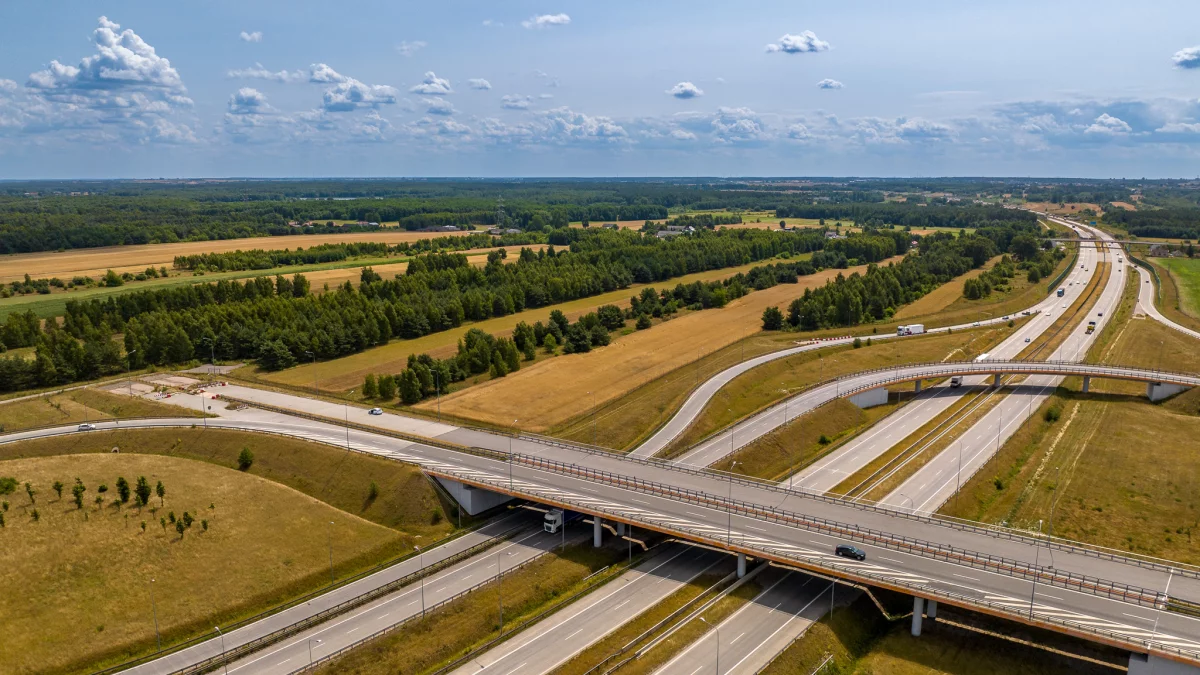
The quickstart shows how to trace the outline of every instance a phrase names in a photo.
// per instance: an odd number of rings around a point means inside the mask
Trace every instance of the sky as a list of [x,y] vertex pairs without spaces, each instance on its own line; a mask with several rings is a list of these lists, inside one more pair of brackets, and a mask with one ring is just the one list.
[[59,178],[418,176],[915,176],[1194,177],[1200,174],[1200,3],[1191,1],[1027,0],[806,2],[801,0],[730,2],[541,0],[532,1],[218,0],[171,2],[144,0],[57,0],[1,3],[0,10],[0,179]]

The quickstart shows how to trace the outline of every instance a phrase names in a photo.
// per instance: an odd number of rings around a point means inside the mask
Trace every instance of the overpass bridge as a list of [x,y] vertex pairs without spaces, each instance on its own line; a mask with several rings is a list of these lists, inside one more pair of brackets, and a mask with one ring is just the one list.
[[[660,460],[625,457],[606,451],[522,435],[512,436],[513,451],[473,447],[436,438],[422,440],[323,420],[272,413],[256,419],[208,419],[208,426],[289,435],[416,464],[433,476],[493,492],[592,514],[600,537],[602,521],[632,525],[851,583],[891,589],[914,596],[914,632],[918,632],[922,609],[932,617],[939,601],[1122,648],[1135,653],[1200,666],[1200,590],[1200,568],[966,521],[901,512],[890,508],[790,490],[765,481],[672,464]],[[73,426],[7,434],[0,444],[30,438],[82,433]],[[194,427],[194,418],[124,421],[120,427]],[[833,556],[835,544],[853,542],[869,554],[864,562]],[[116,428],[115,422],[103,422],[99,428]]]
[[[1200,375],[1131,367],[1094,364],[1066,361],[983,360],[979,361],[936,362],[877,369],[851,374],[838,379],[837,397],[849,399],[862,407],[886,402],[886,386],[915,381],[919,392],[921,380],[940,379],[957,376],[994,376],[994,385],[999,385],[1002,375],[1036,375],[1077,376],[1083,378],[1083,392],[1089,391],[1091,378],[1101,378],[1143,382],[1147,384],[1146,396],[1156,401],[1200,385]],[[883,401],[879,401],[880,394],[868,395],[875,391],[882,392]]]

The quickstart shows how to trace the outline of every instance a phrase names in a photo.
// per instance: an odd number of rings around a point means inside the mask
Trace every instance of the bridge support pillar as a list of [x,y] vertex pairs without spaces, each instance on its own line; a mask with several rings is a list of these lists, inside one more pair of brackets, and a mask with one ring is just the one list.
[[914,595],[913,612],[911,630],[911,634],[915,637],[919,637],[921,634],[924,605],[924,599]]
[[914,389],[914,393],[918,394],[921,393],[922,389],[922,381],[918,379],[915,383]]
[[993,377],[993,387],[1001,387],[1001,373],[996,373]]
[[886,388],[880,387],[862,392],[849,397],[849,401],[853,404],[861,408],[867,408],[886,404],[888,399],[888,393]]
[[1200,669],[1192,665],[1176,662],[1152,655],[1145,655],[1132,652],[1129,658],[1128,669],[1129,675],[1196,675],[1200,673]]
[[603,529],[602,525],[603,521],[600,517],[593,517],[593,546],[597,548],[602,546],[602,537]]
[[1147,384],[1146,396],[1152,401],[1159,401],[1179,393],[1188,389],[1188,387],[1182,385],[1166,384],[1159,382],[1151,382]]
[[1090,376],[1083,376],[1082,393],[1088,393],[1090,389]]
[[617,522],[617,536],[625,536],[626,532],[626,525],[622,522]]
[[928,619],[932,621],[935,621],[937,617],[937,600],[925,600],[925,614]]
[[744,577],[746,573],[746,557],[745,553],[739,552],[737,558],[737,577],[740,578]]

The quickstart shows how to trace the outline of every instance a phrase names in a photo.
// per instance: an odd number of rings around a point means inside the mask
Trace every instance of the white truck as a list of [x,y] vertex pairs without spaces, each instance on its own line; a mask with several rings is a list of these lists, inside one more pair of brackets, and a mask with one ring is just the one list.
[[543,527],[545,532],[552,533],[557,533],[567,523],[580,518],[582,514],[575,512],[555,508],[548,511],[544,516]]
[[917,335],[925,333],[925,328],[923,324],[911,324],[909,325],[901,325],[897,327],[897,336],[904,336]]
[[950,383],[950,388],[959,388],[962,384],[962,376],[952,376]]

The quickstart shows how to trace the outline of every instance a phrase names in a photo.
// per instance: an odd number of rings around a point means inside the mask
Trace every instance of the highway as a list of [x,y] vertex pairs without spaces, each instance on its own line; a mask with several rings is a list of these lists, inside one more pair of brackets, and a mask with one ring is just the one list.
[[1200,331],[1191,330],[1172,321],[1161,314],[1156,305],[1156,288],[1150,273],[1139,265],[1134,265],[1139,275],[1139,286],[1138,305],[1142,312],[1163,324],[1193,338],[1200,340]]
[[[836,576],[937,599],[1131,647],[1147,642],[1163,652],[1185,651],[1200,662],[1200,620],[1115,599],[1067,582],[1066,573],[1116,581],[1155,591],[1169,587],[1171,596],[1200,601],[1200,570],[1191,573],[1186,566],[1150,566],[1122,556],[1112,557],[1078,548],[1048,548],[1038,540],[966,526],[952,526],[931,520],[723,477],[660,462],[648,462],[515,438],[513,462],[272,413],[260,421],[209,419],[209,427],[244,428],[342,445],[347,435],[353,449],[421,465],[431,473],[583,511]],[[834,544],[854,540],[869,554],[866,562],[856,562],[832,556]],[[77,434],[74,426],[10,434],[0,439],[5,442],[27,437]],[[195,419],[125,421],[121,426],[194,426]],[[1047,598],[1028,608],[1032,583],[1026,576],[1036,570]],[[777,515],[769,519],[728,514],[726,504]],[[948,546],[958,547],[953,557],[932,554]],[[1009,563],[987,563],[987,555],[1005,558]],[[105,422],[99,428],[114,428],[116,424]],[[548,460],[571,463],[556,466]]]
[[489,675],[539,675],[549,672],[706,572],[720,570],[723,575],[733,570],[731,557],[708,549],[678,543],[669,545],[666,550],[572,604],[558,611],[498,646],[464,664],[452,672],[456,675],[484,674]]
[[[687,647],[656,671],[654,675],[696,675],[701,672],[744,675],[752,675],[768,664],[774,657],[804,633],[811,624],[829,612],[831,601],[842,602],[857,594],[855,590],[843,588],[844,597],[840,599],[830,593],[832,583],[811,576],[772,567],[759,575],[758,581],[764,588],[759,594]],[[719,664],[716,658],[719,638]]]
[[[1005,443],[1054,391],[1064,378],[1060,376],[1030,375],[1018,385],[1001,394],[998,403],[960,436],[958,442],[940,452],[883,499],[882,503],[899,508],[909,507],[918,511],[932,512],[938,510],[957,490],[959,485],[974,475]],[[1101,252],[1111,264],[1109,277],[1090,312],[1082,314],[1068,336],[1048,359],[1052,361],[1080,361],[1108,323],[1120,303],[1131,264],[1127,261],[1117,265],[1115,258],[1123,254],[1107,249]],[[1095,333],[1087,334],[1086,323],[1096,321]],[[1098,233],[1101,239],[1110,238],[1105,233]]]

